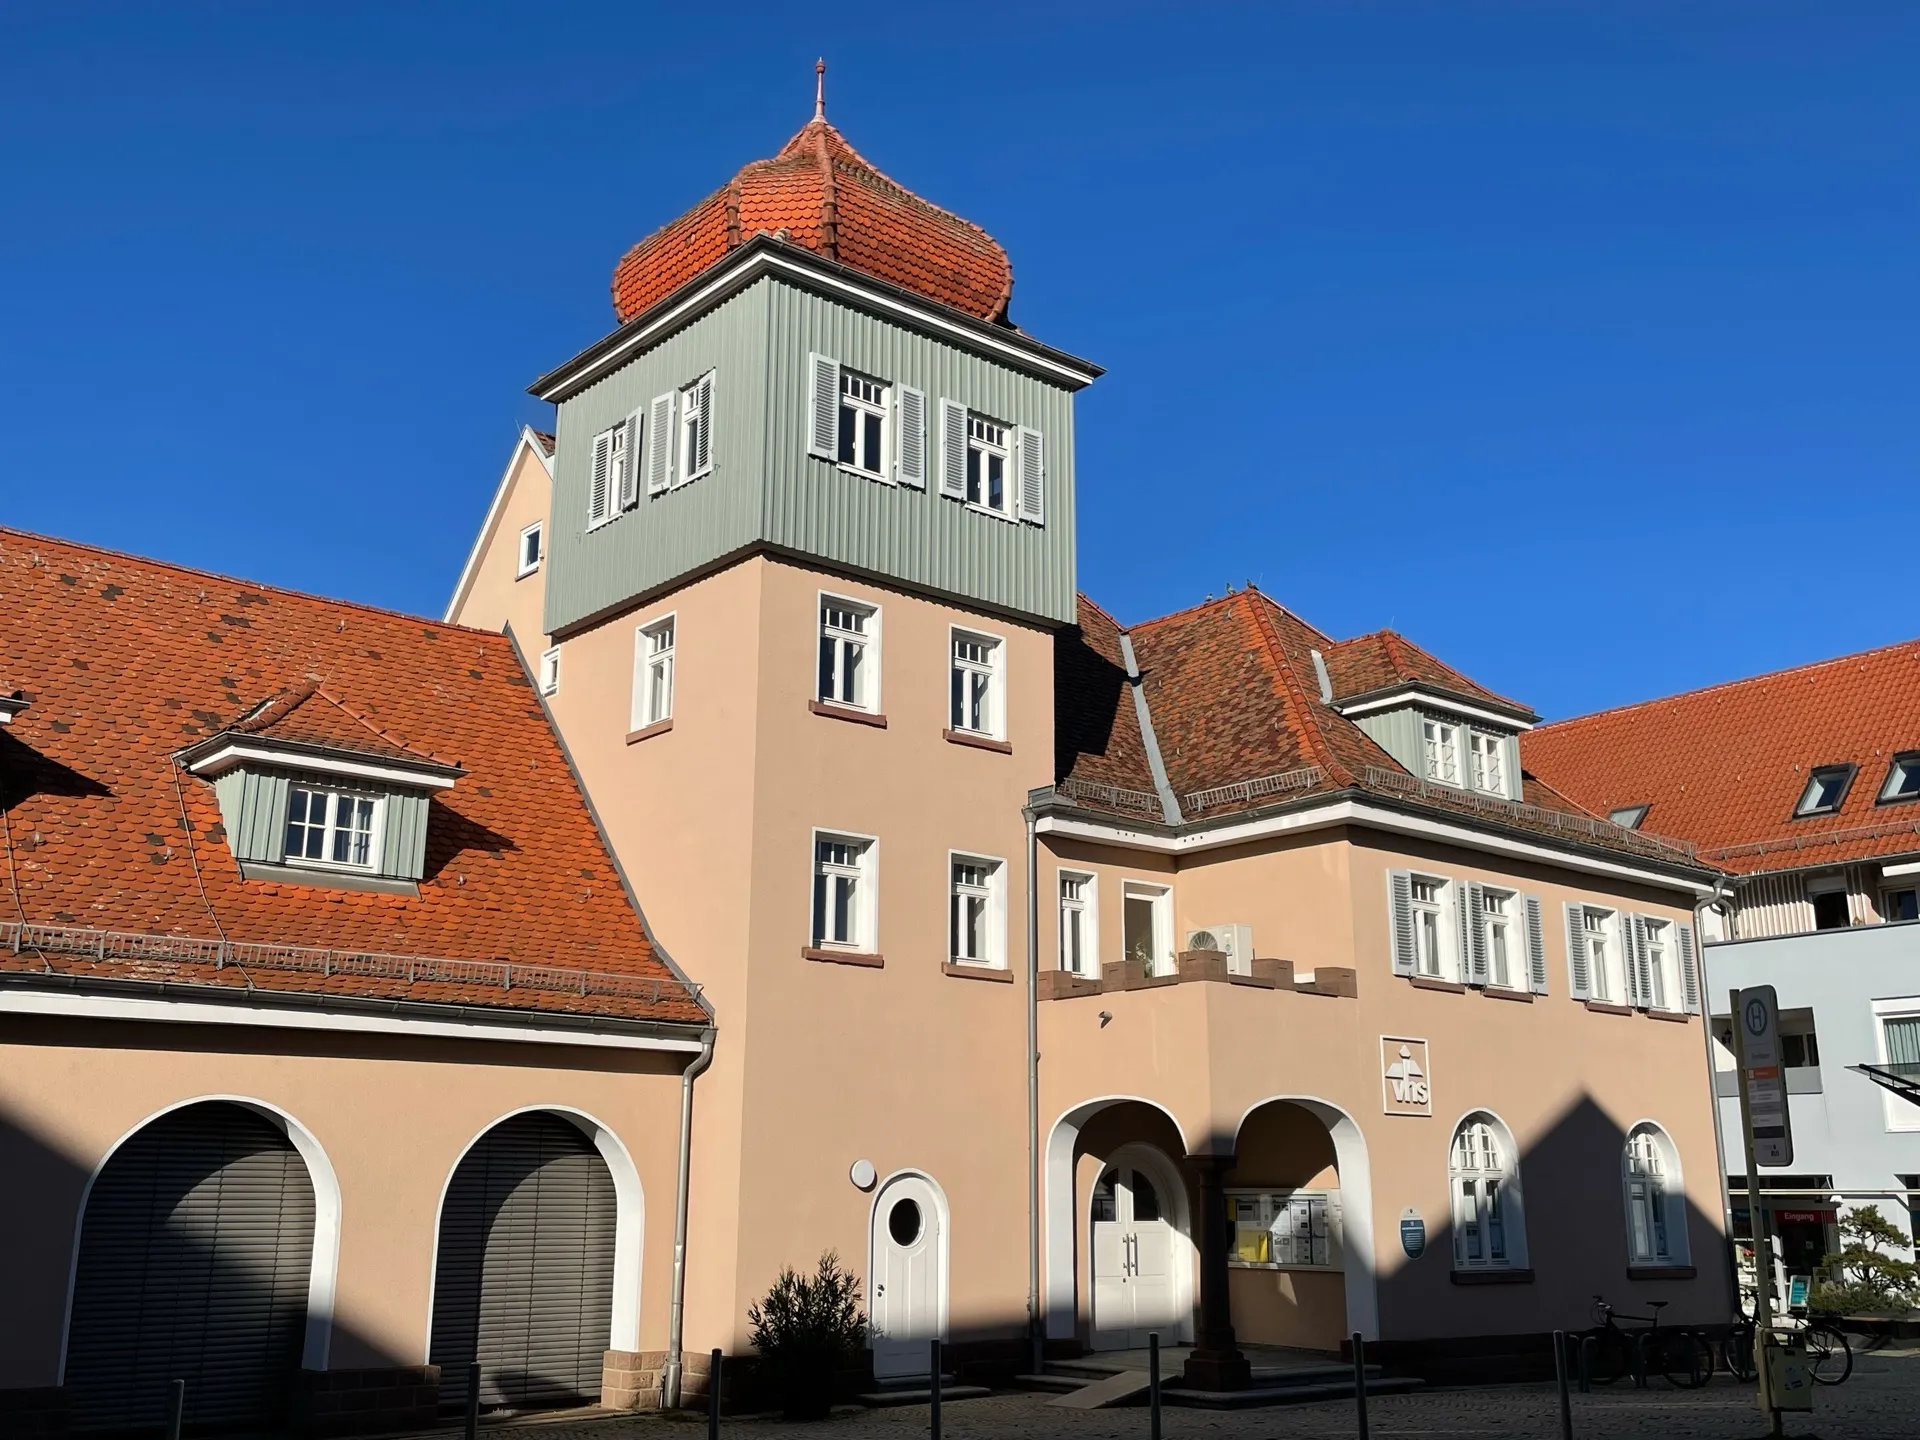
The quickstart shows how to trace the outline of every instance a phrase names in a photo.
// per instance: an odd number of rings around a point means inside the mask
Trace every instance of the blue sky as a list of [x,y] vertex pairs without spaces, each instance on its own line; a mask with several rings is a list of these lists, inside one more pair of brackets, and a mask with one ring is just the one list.
[[1920,351],[1919,6],[1413,3],[879,6],[557,4],[70,4],[0,9],[0,422],[0,521],[298,587],[438,614],[520,423],[545,417],[524,385],[612,327],[606,284],[620,251],[783,142],[810,114],[813,58],[829,59],[829,115],[878,166],[994,233],[1015,262],[1017,321],[1110,370],[1079,402],[1080,585],[1128,621],[1252,580],[1336,636],[1390,625],[1548,715],[1568,714],[1920,635],[1911,532],[1920,441],[1911,394]]

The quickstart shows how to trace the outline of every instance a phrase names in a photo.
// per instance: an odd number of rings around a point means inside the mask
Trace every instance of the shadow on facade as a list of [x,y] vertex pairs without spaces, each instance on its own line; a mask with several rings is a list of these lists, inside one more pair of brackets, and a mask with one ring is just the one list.
[[[0,728],[0,810],[8,810],[38,795],[72,798],[93,798],[110,796],[112,792],[107,786],[45,755]],[[26,837],[15,836],[16,844],[26,844]]]

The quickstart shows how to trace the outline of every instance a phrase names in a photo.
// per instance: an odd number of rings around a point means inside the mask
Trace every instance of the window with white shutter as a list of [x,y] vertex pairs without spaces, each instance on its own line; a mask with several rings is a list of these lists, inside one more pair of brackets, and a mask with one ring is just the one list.
[[1411,975],[1415,973],[1417,961],[1416,942],[1411,895],[1411,876],[1407,871],[1389,871],[1390,932],[1392,951],[1393,972],[1397,975]]
[[1587,940],[1585,907],[1568,902],[1565,906],[1566,933],[1570,995],[1576,1000],[1587,1000],[1590,996],[1590,959]]
[[614,488],[617,495],[617,502],[621,510],[629,510],[637,506],[639,495],[639,469],[637,458],[642,452],[641,448],[644,416],[641,410],[636,409],[628,418],[622,429],[624,433],[623,454],[617,472],[617,484]]
[[1016,503],[1018,520],[1038,525],[1044,523],[1044,477],[1045,473],[1043,439],[1037,430],[1022,426],[1017,429],[1015,444]]
[[673,480],[675,394],[670,392],[654,398],[650,403],[646,428],[647,491],[651,494],[657,494],[669,488]]
[[589,529],[604,523],[610,518],[610,502],[614,457],[614,441],[617,430],[607,430],[595,436],[592,443],[587,510],[587,525]]
[[1548,994],[1548,980],[1542,903],[1537,896],[1527,895],[1525,899],[1526,940],[1530,990],[1536,994]]
[[1692,927],[1682,924],[1676,926],[1676,960],[1680,970],[1681,988],[1686,1014],[1700,1014],[1699,980],[1695,968],[1694,936]]
[[896,394],[895,416],[896,466],[895,477],[899,484],[923,489],[926,484],[926,396],[922,391],[905,385],[895,386]]
[[940,491],[943,496],[964,500],[966,493],[968,438],[968,413],[964,406],[943,398],[940,402],[939,440],[940,444]]
[[839,364],[834,358],[811,352],[808,359],[808,454],[831,461],[838,456],[838,414],[841,385]]
[[681,390],[678,402],[681,419],[681,439],[677,470],[671,482],[675,485],[685,484],[702,477],[712,471],[712,419],[714,374],[710,371]]

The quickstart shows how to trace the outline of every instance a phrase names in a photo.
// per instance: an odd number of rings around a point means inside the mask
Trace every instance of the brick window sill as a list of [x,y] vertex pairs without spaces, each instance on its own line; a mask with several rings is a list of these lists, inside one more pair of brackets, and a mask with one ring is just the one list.
[[888,722],[884,715],[821,701],[815,699],[808,702],[809,711],[813,714],[878,728],[887,728]]
[[1632,1007],[1590,999],[1584,1003],[1587,1010],[1596,1013],[1627,1016],[1633,1014]]
[[948,962],[943,965],[942,970],[944,975],[959,978],[1012,984],[1014,976],[1007,968],[986,965]]
[[1408,977],[1412,988],[1460,994],[1464,994],[1467,988],[1464,984],[1416,974]]
[[1013,751],[1010,743],[970,732],[948,729],[943,730],[943,738],[949,743],[1010,755]]
[[818,962],[872,968],[883,968],[885,959],[882,954],[837,949],[802,947],[801,954],[803,959]]
[[1649,1009],[1646,1013],[1650,1019],[1674,1023],[1688,1024],[1692,1016],[1685,1012],[1662,1009]]
[[624,743],[631,745],[669,732],[673,729],[674,721],[669,718],[627,733]]
[[1487,998],[1532,1004],[1536,997],[1531,992],[1502,987],[1488,986],[1481,991]]
[[1469,1286],[1515,1284],[1532,1284],[1535,1278],[1534,1271],[1526,1267],[1482,1268],[1450,1271],[1451,1284]]

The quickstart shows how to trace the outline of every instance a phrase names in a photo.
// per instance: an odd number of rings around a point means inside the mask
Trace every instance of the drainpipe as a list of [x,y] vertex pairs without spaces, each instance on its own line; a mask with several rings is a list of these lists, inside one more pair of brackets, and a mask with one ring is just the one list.
[[682,1084],[668,1354],[662,1370],[661,1383],[662,1408],[671,1410],[678,1407],[681,1397],[686,1244],[690,1189],[690,1155],[694,1081],[713,1062],[714,1032],[711,1028],[703,1032],[701,1053],[683,1070]]
[[1032,1353],[1032,1373],[1040,1374],[1044,1367],[1044,1320],[1041,1307],[1040,1260],[1039,1086],[1037,1031],[1038,921],[1037,880],[1038,858],[1035,814],[1030,807],[1024,810],[1026,825],[1026,899],[1027,1075],[1029,1254],[1029,1324]]
[[[1707,986],[1703,912],[1732,898],[1732,890],[1725,880],[1716,878],[1713,892],[1694,906],[1697,978],[1696,987],[1701,999],[1704,1047],[1716,1152],[1716,1169],[1723,1214],[1723,1232],[1727,1247],[1732,1306],[1735,1313],[1739,1311],[1738,1268],[1734,1262],[1733,1220],[1726,1157],[1711,1026],[1712,998]],[[1747,1176],[1750,1216],[1757,1203],[1757,1185],[1755,1175]],[[1730,907],[1725,918],[1730,929],[1732,921]]]

